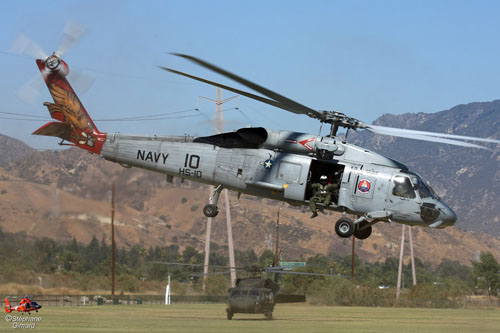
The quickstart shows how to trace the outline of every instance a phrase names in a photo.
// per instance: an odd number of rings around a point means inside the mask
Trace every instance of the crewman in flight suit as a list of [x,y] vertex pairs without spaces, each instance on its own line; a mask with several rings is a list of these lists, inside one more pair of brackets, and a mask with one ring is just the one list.
[[323,211],[324,207],[328,207],[331,202],[332,196],[334,191],[338,188],[338,184],[336,185],[328,183],[328,178],[326,175],[322,175],[319,180],[319,183],[315,183],[311,185],[313,195],[310,199],[310,208],[313,213],[311,217],[312,219],[319,215],[317,213],[316,203],[318,202],[323,204],[320,210]]

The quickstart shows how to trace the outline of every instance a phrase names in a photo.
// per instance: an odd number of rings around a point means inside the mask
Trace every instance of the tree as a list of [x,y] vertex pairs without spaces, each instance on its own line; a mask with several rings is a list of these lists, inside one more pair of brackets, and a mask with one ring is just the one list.
[[457,278],[467,283],[471,286],[475,284],[473,268],[462,265],[457,261],[453,261],[448,259],[442,259],[442,261],[438,267],[436,268],[436,272],[439,277],[443,279],[452,278]]
[[478,282],[478,287],[482,288],[487,290],[489,296],[493,295],[496,296],[500,287],[500,265],[494,257],[490,252],[481,252],[479,262],[472,262],[474,270],[474,272]]
[[263,251],[263,252],[259,258],[259,262],[261,265],[266,267],[271,266],[271,265],[274,260],[274,254],[271,250],[267,249]]

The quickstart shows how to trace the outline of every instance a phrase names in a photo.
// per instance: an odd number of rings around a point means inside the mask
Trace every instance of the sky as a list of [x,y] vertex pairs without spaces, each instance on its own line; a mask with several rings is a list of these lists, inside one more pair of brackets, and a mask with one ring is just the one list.
[[[52,100],[44,85],[31,105],[18,97],[18,90],[40,74],[32,57],[11,53],[12,42],[23,32],[49,53],[57,49],[67,20],[75,21],[87,27],[87,34],[63,56],[71,71],[79,71],[96,79],[90,89],[79,96],[100,131],[148,135],[213,135],[215,105],[199,96],[216,99],[216,88],[159,69],[157,65],[169,67],[241,89],[240,85],[171,54],[175,52],[190,54],[217,65],[312,108],[320,110],[337,110],[368,123],[387,113],[432,113],[448,109],[458,104],[499,99],[500,45],[498,41],[500,1],[280,1],[188,1],[114,1],[110,0],[70,1],[0,1],[0,59],[3,64],[0,80],[1,111],[48,118],[48,111],[41,103]],[[320,123],[305,116],[292,114],[241,96],[224,104],[225,130],[231,130],[246,126],[261,126],[276,130],[283,129],[318,134]],[[56,149],[59,139],[31,136],[32,132],[48,121],[42,120],[3,119],[25,117],[0,113],[0,133],[17,138],[38,149]],[[144,116],[173,113],[156,121],[103,121],[109,119]],[[229,98],[235,94],[225,91],[222,98]]]

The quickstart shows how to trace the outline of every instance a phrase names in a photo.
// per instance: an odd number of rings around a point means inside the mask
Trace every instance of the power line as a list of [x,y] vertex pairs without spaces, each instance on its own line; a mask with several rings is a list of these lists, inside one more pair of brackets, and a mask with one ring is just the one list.
[[22,118],[6,117],[0,117],[0,119],[14,120],[29,121],[51,121],[51,119],[46,119],[48,118],[42,119],[36,119]]
[[98,121],[106,121],[123,120],[127,120],[144,119],[148,119],[153,118],[166,116],[174,114],[183,113],[194,111],[197,109],[188,109],[186,110],[182,110],[164,113],[155,114],[151,115],[140,116],[130,117],[126,117],[110,119],[95,119]]
[[8,112],[0,112],[0,114],[16,115],[30,117],[37,118],[41,118],[46,119],[46,116],[33,115],[29,114],[18,113]]
[[[200,112],[197,108],[195,109],[189,109],[157,114],[141,116],[133,117],[110,118],[94,119],[94,121],[99,122],[112,122],[135,121],[154,121],[159,120],[178,119],[196,117],[202,116],[207,117],[204,113]],[[53,119],[42,116],[21,113],[9,112],[0,112],[2,114],[20,116],[25,118],[11,117],[4,117],[0,116],[0,119],[12,120],[25,121],[52,121]],[[237,107],[233,107],[225,110],[226,111],[238,110],[250,123],[250,119],[244,114],[242,110]],[[195,114],[188,115],[172,116],[173,115],[192,112],[195,111]]]

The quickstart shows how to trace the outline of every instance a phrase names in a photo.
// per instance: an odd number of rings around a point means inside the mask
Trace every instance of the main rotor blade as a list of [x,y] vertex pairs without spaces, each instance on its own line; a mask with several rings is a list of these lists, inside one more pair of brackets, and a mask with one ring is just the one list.
[[325,273],[319,273],[301,272],[289,271],[271,270],[266,270],[267,272],[281,274],[303,275],[315,276],[319,276],[338,277],[344,277],[340,275],[327,274]]
[[432,136],[425,135],[421,134],[416,134],[399,131],[391,131],[386,128],[378,126],[369,125],[365,129],[377,134],[393,136],[413,139],[417,140],[448,144],[465,147],[473,148],[477,148],[481,149],[490,150],[489,148],[475,144],[454,140]]
[[396,128],[381,126],[372,125],[368,125],[368,127],[376,129],[383,131],[395,133],[409,133],[419,135],[447,138],[453,139],[466,140],[483,142],[500,144],[500,140],[491,139],[475,137],[466,136],[449,134],[433,132],[404,129]]
[[[206,265],[202,264],[196,264],[184,263],[174,262],[156,261],[151,261],[148,263],[155,264],[171,265],[186,266],[199,267],[203,267]],[[238,270],[244,270],[244,268],[240,267],[234,267],[218,265],[209,265],[209,267],[228,268],[232,268]]]
[[279,108],[296,113],[298,113],[293,109],[278,102],[273,100],[269,99],[250,93],[234,88],[212,81],[208,80],[195,76],[182,72],[169,68],[161,66],[157,66],[160,68],[178,75],[184,76],[189,78],[195,80],[205,83],[227,90],[256,100],[273,106]]
[[201,66],[227,77],[241,84],[266,96],[290,108],[291,109],[285,109],[297,114],[305,114],[322,120],[322,113],[294,101],[288,98],[250,81],[207,62],[198,58],[189,55],[177,53],[172,53],[172,54],[186,59],[196,63]]
[[230,272],[232,271],[218,271],[220,272],[216,272],[200,273],[194,273],[190,274],[190,276],[194,276],[199,277],[215,275],[228,274],[232,273]]

